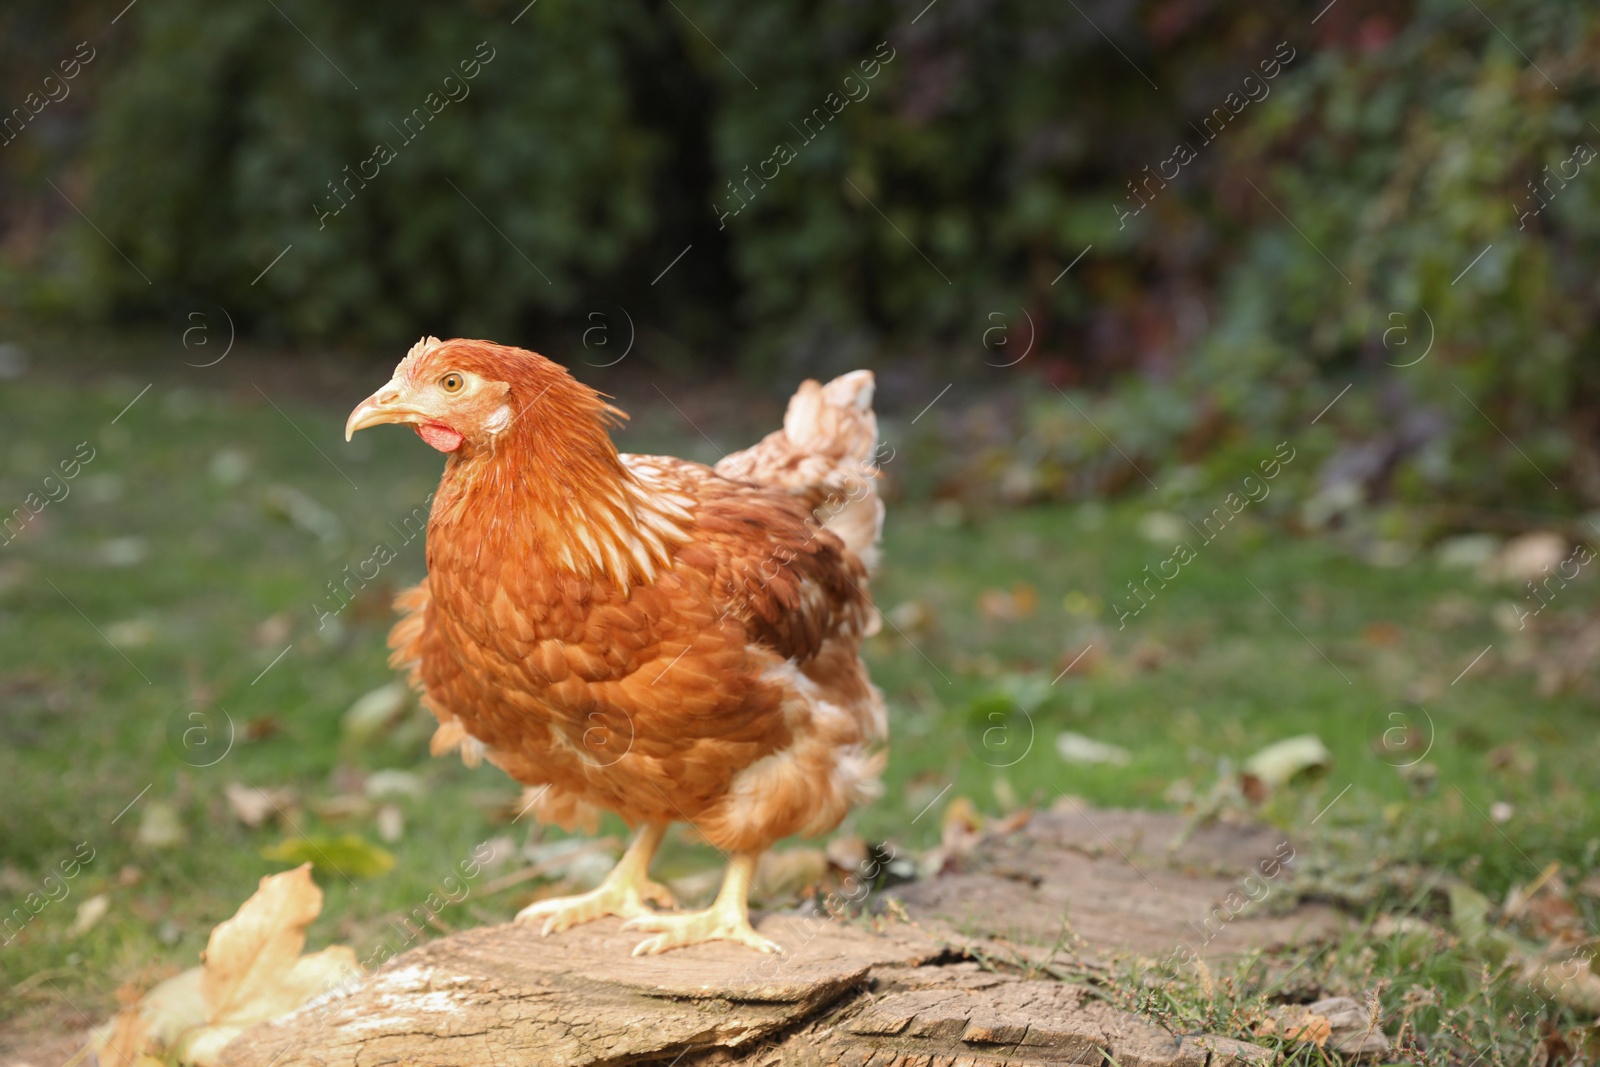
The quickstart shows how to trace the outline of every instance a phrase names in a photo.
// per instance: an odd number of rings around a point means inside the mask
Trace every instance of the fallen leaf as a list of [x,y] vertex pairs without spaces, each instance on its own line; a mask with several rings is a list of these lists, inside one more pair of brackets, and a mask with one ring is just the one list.
[[1547,571],[1561,563],[1567,552],[1567,540],[1561,534],[1550,531],[1538,531],[1522,535],[1508,542],[1485,567],[1488,573],[1499,580],[1514,582],[1537,581],[1544,577]]
[[189,1034],[207,1022],[207,1008],[201,991],[202,967],[196,966],[158,984],[138,1004],[139,1015],[147,1022],[149,1036],[160,1048],[173,1049]]
[[258,742],[271,738],[282,731],[282,722],[272,714],[253,717],[245,722],[243,733],[244,740],[251,742]]
[[97,562],[110,567],[121,567],[136,566],[148,557],[148,544],[144,539],[136,536],[126,536],[109,539],[100,543],[96,548],[94,554]]
[[254,642],[259,646],[276,650],[286,643],[292,631],[292,617],[286,612],[280,612],[268,617],[256,626],[252,634]]
[[1056,673],[1053,678],[1064,681],[1093,674],[1106,659],[1106,640],[1100,639],[1085,645],[1072,645],[1067,647],[1056,660],[1055,667]]
[[260,991],[288,972],[304,947],[305,930],[321,911],[322,893],[311,878],[311,864],[304,864],[294,870],[262,878],[257,892],[243,904],[235,916],[214,928],[202,957],[204,965],[201,989],[211,1020],[227,1020],[247,1008]]
[[370,739],[394,723],[406,709],[408,701],[408,691],[404,682],[398,680],[368,692],[356,700],[344,714],[340,724],[345,741],[358,744]]
[[180,1059],[197,1067],[211,1067],[225,1046],[246,1029],[256,1024],[290,1014],[312,999],[358,978],[361,973],[354,950],[347,946],[331,946],[322,951],[301,957],[293,962],[288,971],[272,982],[254,991],[226,1017],[214,1017],[208,1025],[192,1035],[184,1044]]
[[1093,596],[1079,590],[1068,591],[1063,598],[1062,606],[1069,614],[1091,619],[1098,616],[1103,605],[1099,597]]
[[425,791],[422,779],[412,772],[395,769],[374,771],[365,781],[363,788],[367,796],[376,799],[397,796],[421,796]]
[[400,809],[392,804],[384,804],[376,811],[376,822],[379,838],[387,843],[396,843],[402,838],[404,831],[404,818]]
[[1277,742],[1259,751],[1245,763],[1244,770],[1257,778],[1269,789],[1279,788],[1302,775],[1324,770],[1331,765],[1331,753],[1316,735],[1307,734]]
[[327,835],[302,835],[288,838],[260,852],[263,858],[279,862],[316,866],[318,870],[347,877],[372,877],[388,872],[396,863],[394,855],[354,834],[345,834],[338,837]]
[[227,784],[224,791],[228,805],[233,815],[244,825],[251,828],[258,828],[294,804],[293,791],[287,788],[269,789],[248,786],[236,782]]
[[1559,1032],[1550,1027],[1550,1022],[1546,1020],[1547,1031],[1535,1046],[1530,1061],[1530,1067],[1560,1067],[1574,1058],[1575,1050]]
[[1082,764],[1109,764],[1119,766],[1127,765],[1131,754],[1124,748],[1069,731],[1064,731],[1057,736],[1056,747],[1059,756],[1066,762]]
[[1324,1046],[1332,1032],[1331,1026],[1326,1018],[1309,1012],[1303,1008],[1296,1008],[1282,1012],[1278,1017],[1268,1017],[1258,1023],[1255,1029],[1256,1036],[1281,1036],[1285,1039],[1312,1044],[1320,1048]]
[[161,636],[161,630],[157,624],[147,619],[132,619],[115,621],[107,624],[105,628],[107,639],[113,641],[120,647],[143,648],[153,643]]
[[906,635],[919,635],[929,632],[933,627],[936,620],[934,612],[925,602],[918,600],[909,600],[898,605],[885,614],[896,631]]
[[823,850],[812,848],[795,848],[776,852],[768,851],[761,856],[754,879],[754,887],[759,897],[768,902],[788,900],[798,897],[808,887],[820,882],[828,872],[829,862]]
[[367,818],[373,812],[373,802],[363,794],[342,794],[330,797],[314,798],[308,801],[308,806],[321,818],[328,821],[336,821]]
[[1326,1020],[1330,1031],[1325,1039],[1328,1047],[1346,1056],[1357,1057],[1380,1055],[1388,1052],[1390,1047],[1389,1039],[1368,1005],[1377,1003],[1372,999],[1366,1004],[1349,997],[1332,997],[1317,1001],[1305,1007],[1308,1014]]
[[871,858],[871,853],[865,839],[857,835],[836,836],[829,840],[825,848],[827,859],[834,867],[842,871],[854,871],[864,868]]
[[1261,778],[1255,774],[1247,772],[1242,772],[1239,777],[1239,784],[1241,793],[1250,804],[1259,805],[1267,799],[1270,791]]
[[985,618],[1000,621],[1012,621],[1029,617],[1037,611],[1038,600],[1036,590],[1024,583],[1019,583],[1011,590],[990,588],[982,591],[978,599],[979,611]]
[[163,849],[175,847],[183,842],[185,834],[176,806],[167,801],[151,800],[144,805],[135,839],[138,844],[151,848]]
[[1542,995],[1589,1015],[1600,1013],[1600,975],[1596,975],[1592,968],[1593,959],[1589,956],[1564,958],[1560,955],[1550,954],[1527,960],[1521,975],[1523,982]]
[[1442,540],[1435,546],[1434,552],[1437,563],[1441,568],[1473,569],[1482,567],[1492,559],[1500,548],[1500,540],[1492,534],[1479,534],[1456,535]]
[[1157,641],[1141,640],[1128,656],[1128,662],[1135,668],[1142,671],[1157,671],[1166,661],[1170,654],[1166,646]]
[[1364,627],[1362,633],[1362,640],[1368,644],[1381,647],[1397,645],[1403,638],[1403,630],[1393,622],[1373,622]]
[[68,931],[68,936],[74,938],[82,936],[95,926],[109,911],[110,899],[106,894],[102,893],[90,897],[81,902],[77,908],[74,921]]
[[1026,827],[1033,817],[1034,809],[1030,807],[1023,807],[989,825],[989,833],[993,836],[1005,836]]
[[1384,940],[1389,938],[1415,935],[1432,936],[1435,932],[1435,928],[1425,920],[1409,915],[1396,916],[1385,913],[1378,916],[1372,927],[1372,935],[1375,939]]
[[262,879],[256,892],[227,920],[212,931],[200,965],[158,984],[133,1007],[124,1009],[95,1039],[104,1063],[128,1067],[145,1067],[144,1056],[152,1043],[187,1067],[212,1067],[223,1048],[247,1027],[294,1012],[312,998],[360,975],[353,949],[339,945],[302,957],[306,929],[322,910],[322,891],[311,881],[310,864]]
[[1142,516],[1138,523],[1138,531],[1143,538],[1153,544],[1171,546],[1185,539],[1188,535],[1188,525],[1182,517],[1174,513],[1162,511],[1153,511]]
[[137,1007],[127,1007],[118,1013],[96,1050],[99,1067],[142,1067],[150,1028]]
[[967,796],[957,796],[950,801],[946,808],[941,821],[941,843],[945,849],[957,854],[966,852],[980,838],[983,819],[972,802]]

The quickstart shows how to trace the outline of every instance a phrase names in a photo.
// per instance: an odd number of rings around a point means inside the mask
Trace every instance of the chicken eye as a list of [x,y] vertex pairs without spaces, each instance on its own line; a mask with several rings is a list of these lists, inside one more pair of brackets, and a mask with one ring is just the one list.
[[464,381],[462,377],[459,373],[452,372],[444,376],[440,381],[441,387],[448,393],[458,393],[463,387]]

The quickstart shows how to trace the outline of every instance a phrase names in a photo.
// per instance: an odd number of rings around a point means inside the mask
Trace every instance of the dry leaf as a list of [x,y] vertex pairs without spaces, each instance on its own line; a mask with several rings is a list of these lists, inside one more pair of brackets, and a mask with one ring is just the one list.
[[378,835],[385,843],[396,843],[402,838],[404,831],[404,815],[398,807],[392,804],[384,804],[376,811],[376,823]]
[[1302,775],[1326,770],[1332,761],[1331,753],[1316,735],[1307,734],[1277,742],[1257,752],[1245,763],[1244,771],[1260,780],[1269,790],[1281,787]]
[[988,832],[990,836],[1002,837],[1020,830],[1027,826],[1033,817],[1034,811],[1033,807],[1023,807],[995,821],[989,825]]
[[1522,535],[1507,543],[1485,568],[1489,576],[1510,582],[1538,581],[1561,562],[1567,553],[1567,541],[1561,534],[1550,531],[1537,531]]
[[241,823],[250,828],[259,828],[294,802],[292,791],[287,789],[265,789],[247,786],[236,782],[225,786],[225,796],[231,812]]
[[149,1038],[164,1049],[174,1049],[186,1035],[205,1024],[207,1015],[205,1003],[200,991],[202,967],[194,967],[160,983],[140,1000],[138,1007],[139,1013],[147,1023]]
[[1582,1012],[1591,1014],[1600,1013],[1600,976],[1593,973],[1591,958],[1571,958],[1563,959],[1546,956],[1530,959],[1525,966],[1520,978],[1538,993]]
[[395,681],[368,692],[353,703],[343,716],[341,727],[345,740],[358,744],[369,740],[396,723],[408,707],[409,692],[404,681]]
[[865,839],[857,835],[840,835],[829,840],[824,851],[830,864],[841,871],[855,871],[864,868],[871,859],[871,853]]
[[764,853],[760,858],[755,877],[755,890],[761,898],[769,902],[789,899],[800,896],[806,888],[820,882],[828,872],[829,864],[826,854],[819,848],[795,848],[782,851]]
[[887,618],[898,632],[905,635],[915,636],[931,632],[937,620],[934,610],[925,602],[918,600],[909,600],[898,605],[885,614]]
[[152,799],[145,804],[135,839],[138,844],[146,847],[160,849],[176,847],[182,843],[186,835],[177,807],[170,802]]
[[90,897],[81,902],[77,909],[74,921],[68,932],[68,936],[76,938],[88,932],[105,916],[109,909],[109,897],[102,893]]
[[981,592],[978,601],[979,611],[985,618],[1002,621],[1011,621],[1029,617],[1037,611],[1038,597],[1033,587],[1025,583],[1018,583],[1010,590],[989,588]]
[[1056,747],[1059,756],[1066,762],[1081,764],[1108,764],[1120,766],[1127,765],[1131,757],[1128,750],[1116,745],[1096,740],[1074,732],[1064,731],[1057,736]]
[[1389,1039],[1374,1014],[1378,1002],[1370,994],[1365,1004],[1349,997],[1333,997],[1317,1001],[1307,1006],[1305,1011],[1309,1014],[1326,1020],[1331,1029],[1325,1041],[1333,1050],[1349,1057],[1386,1054],[1390,1047]]
[[1566,1041],[1563,1035],[1553,1029],[1547,1019],[1545,1023],[1546,1032],[1534,1048],[1530,1061],[1530,1067],[1560,1067],[1574,1058],[1575,1051],[1570,1043]]
[[1325,1044],[1332,1033],[1331,1025],[1326,1017],[1307,1013],[1294,1022],[1285,1024],[1283,1032],[1287,1039],[1313,1044],[1320,1048]]
[[979,836],[984,821],[972,801],[964,796],[957,796],[949,802],[941,820],[941,839],[945,847],[965,851]]
[[305,864],[297,869],[262,878],[258,889],[232,918],[214,928],[203,956],[204,964],[201,988],[211,1022],[226,1021],[248,1012],[252,1002],[290,970],[305,944],[305,930],[321,911],[323,894],[311,879],[311,864]]
[[104,1041],[97,1050],[98,1061],[101,1067],[139,1067],[139,1061],[144,1058],[144,1051],[149,1033],[149,1025],[135,1006],[124,1009],[116,1016]]
[[250,1026],[289,1014],[312,999],[342,984],[360,973],[354,950],[346,946],[333,946],[319,952],[297,959],[286,972],[272,979],[250,968],[251,976],[267,978],[258,988],[240,991],[246,996],[227,1017],[214,1017],[208,1025],[194,1032],[183,1045],[181,1060],[196,1067],[210,1067],[225,1046]]
[[1400,643],[1404,635],[1401,627],[1391,622],[1381,621],[1368,624],[1362,629],[1362,640],[1369,645],[1384,647],[1393,646]]
[[249,1026],[288,1014],[315,997],[361,974],[353,949],[339,945],[302,957],[306,928],[320,913],[323,896],[312,880],[308,865],[261,879],[259,887],[232,918],[213,929],[201,965],[162,982],[141,999],[137,1007],[126,1009],[101,1033],[101,1050],[117,1049],[116,1057],[102,1060],[123,1067],[141,1067],[136,1059],[151,1041],[186,1066],[210,1067],[224,1046]]
[[1332,1033],[1332,1027],[1328,1019],[1303,1008],[1295,1008],[1282,1011],[1259,1021],[1253,1031],[1258,1036],[1281,1036],[1286,1040],[1298,1041],[1323,1047]]

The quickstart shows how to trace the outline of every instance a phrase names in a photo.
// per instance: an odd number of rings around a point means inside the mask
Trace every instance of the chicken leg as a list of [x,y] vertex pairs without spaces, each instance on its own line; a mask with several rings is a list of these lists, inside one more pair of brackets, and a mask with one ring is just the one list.
[[545,920],[541,932],[544,936],[611,915],[617,915],[626,919],[654,917],[656,913],[644,905],[647,900],[665,907],[676,906],[670,890],[648,878],[648,867],[665,834],[666,823],[646,823],[638,832],[617,864],[600,885],[587,893],[538,901],[521,910],[514,918],[518,923]]
[[703,911],[668,915],[647,913],[628,919],[621,929],[653,931],[657,933],[635,947],[632,955],[655,954],[674,948],[716,940],[732,941],[766,953],[783,953],[782,947],[756,933],[749,921],[747,897],[759,856],[758,852],[740,852],[731,858],[721,889],[711,907]]

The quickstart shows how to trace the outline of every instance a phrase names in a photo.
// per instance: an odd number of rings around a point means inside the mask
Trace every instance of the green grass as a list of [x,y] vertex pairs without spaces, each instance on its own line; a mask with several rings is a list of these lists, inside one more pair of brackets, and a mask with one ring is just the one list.
[[[0,900],[8,914],[83,842],[95,856],[0,954],[0,976],[19,993],[4,999],[0,1019],[28,1014],[78,1023],[63,998],[96,1020],[113,1012],[115,989],[193,965],[209,931],[280,864],[260,852],[301,832],[378,840],[371,813],[342,818],[324,802],[356,790],[360,773],[398,767],[421,776],[425,795],[395,800],[406,821],[392,871],[360,880],[318,872],[328,898],[311,943],[346,942],[367,958],[484,840],[530,833],[505,821],[519,791],[500,772],[427,757],[427,730],[414,718],[360,746],[341,738],[341,716],[359,696],[393,679],[384,659],[389,595],[422,574],[421,540],[405,544],[395,528],[434,488],[441,461],[407,433],[379,430],[342,443],[342,409],[313,407],[246,387],[207,392],[162,379],[114,422],[148,379],[101,376],[82,384],[38,375],[0,391],[8,444],[0,470],[0,516],[10,512],[85,440],[96,455],[0,557],[0,774],[10,795],[0,809]],[[891,707],[891,755],[884,799],[852,816],[851,828],[910,850],[935,842],[942,806],[962,795],[990,814],[1071,794],[1102,805],[1164,807],[1222,797],[1238,765],[1268,742],[1316,733],[1334,754],[1327,772],[1272,795],[1259,813],[1297,835],[1322,839],[1338,862],[1322,873],[1328,895],[1404,911],[1403,864],[1464,877],[1495,899],[1557,859],[1571,883],[1595,869],[1600,813],[1592,802],[1600,755],[1590,693],[1538,697],[1531,668],[1511,665],[1532,640],[1497,627],[1494,605],[1516,594],[1437,567],[1425,553],[1403,568],[1372,567],[1336,539],[1291,537],[1271,515],[1246,512],[1121,630],[1111,605],[1127,601],[1126,583],[1171,553],[1136,532],[1152,507],[1201,512],[1215,502],[1196,497],[970,514],[948,505],[892,503],[877,598],[893,620],[870,645],[868,658]],[[1419,955],[1354,943],[1310,970],[1332,983],[1384,980],[1386,1004],[1426,986],[1459,1008],[1501,986],[1479,980],[1480,957],[1461,943]],[[230,815],[223,789],[230,783],[295,789],[294,825],[247,829]],[[382,540],[399,554],[332,624],[319,628],[316,603]],[[507,919],[535,890],[530,883],[493,895],[475,892],[440,916],[455,928]],[[699,455],[706,447],[689,427],[646,418],[624,447]],[[1063,729],[1127,748],[1126,766],[1066,764],[1055,752]],[[1032,614],[1007,620],[979,610],[982,594],[1022,584],[1037,598]],[[165,806],[177,812],[183,843],[158,849],[137,842],[142,819]],[[1402,708],[1419,728],[1415,750],[1386,756],[1376,744]],[[100,892],[110,896],[108,916],[81,936],[69,934],[79,903]],[[1575,617],[1596,611],[1594,583],[1577,584],[1547,614]],[[669,871],[712,865],[710,850],[678,842],[662,860]],[[1424,749],[1431,777],[1397,769]],[[1410,902],[1415,913],[1438,916],[1437,892]],[[1485,814],[1498,802],[1513,812],[1499,828]]]

